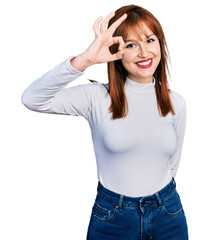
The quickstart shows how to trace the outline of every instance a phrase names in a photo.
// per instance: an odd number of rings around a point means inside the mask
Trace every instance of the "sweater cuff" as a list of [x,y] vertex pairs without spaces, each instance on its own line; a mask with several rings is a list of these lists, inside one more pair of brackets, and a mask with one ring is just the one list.
[[70,72],[76,75],[80,76],[84,74],[86,70],[86,69],[83,71],[79,71],[74,68],[73,67],[70,62],[70,60],[76,57],[77,56],[71,56],[67,58],[66,61],[66,65]]

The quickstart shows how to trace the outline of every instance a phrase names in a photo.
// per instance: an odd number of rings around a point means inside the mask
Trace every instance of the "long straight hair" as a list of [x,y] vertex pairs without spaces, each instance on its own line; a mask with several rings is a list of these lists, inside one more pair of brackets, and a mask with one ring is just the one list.
[[[143,28],[143,23],[147,26],[159,40],[161,51],[161,58],[160,62],[157,67],[154,74],[155,80],[155,89],[157,102],[157,106],[160,116],[161,114],[164,118],[170,111],[174,116],[175,114],[174,108],[169,95],[170,91],[168,84],[166,71],[168,71],[169,77],[170,75],[168,67],[169,53],[164,34],[163,30],[160,24],[156,18],[148,11],[140,6],[134,5],[128,5],[120,8],[115,12],[115,16],[109,21],[108,28],[112,24],[125,13],[127,14],[127,18],[122,22],[114,32],[113,36],[121,36],[125,41],[129,31],[133,31],[137,34],[144,31]],[[112,119],[124,118],[127,114],[128,110],[128,105],[125,93],[124,87],[126,79],[128,73],[122,64],[121,60],[115,60],[117,61],[108,62],[108,66],[109,92],[111,100],[111,104],[109,108],[109,112],[112,113]],[[115,44],[110,47],[110,53],[116,53],[118,50],[119,44]]]

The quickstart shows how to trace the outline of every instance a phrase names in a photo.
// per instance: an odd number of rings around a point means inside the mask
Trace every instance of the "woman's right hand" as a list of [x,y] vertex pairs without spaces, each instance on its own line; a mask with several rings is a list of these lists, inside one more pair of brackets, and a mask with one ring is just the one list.
[[[102,16],[97,19],[94,24],[93,27],[95,35],[95,39],[85,52],[84,52],[71,60],[71,63],[73,67],[77,70],[82,71],[86,68],[94,64],[109,62],[121,59],[124,52],[123,48],[125,44],[122,37],[118,36],[114,37],[112,36],[118,26],[126,19],[127,15],[126,13],[117,20],[107,29],[107,25],[111,18],[115,16],[115,12],[111,12],[102,22],[103,18]],[[113,45],[114,44],[119,44],[118,52],[114,54],[111,54],[109,47]],[[100,24],[100,29],[98,24],[102,21],[101,26]]]
[[[107,29],[106,26],[112,17],[114,17],[115,13],[116,12],[112,12],[102,21],[101,25],[99,30],[99,24],[103,18],[102,16],[97,19],[94,24],[93,27],[95,35],[95,38],[93,42],[88,48],[85,53],[93,63],[94,64],[102,63],[107,62],[114,61],[122,58],[122,56],[124,52],[123,48],[125,44],[122,37],[118,36],[114,37],[112,36],[118,26],[126,19],[127,15],[126,13],[117,20]],[[119,44],[119,48],[117,53],[113,54],[112,55],[109,49],[109,47],[114,44]]]

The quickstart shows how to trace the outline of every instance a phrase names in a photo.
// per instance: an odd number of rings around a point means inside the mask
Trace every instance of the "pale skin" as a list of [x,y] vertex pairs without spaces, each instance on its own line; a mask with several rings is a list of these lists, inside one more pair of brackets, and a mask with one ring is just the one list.
[[[136,38],[138,37],[133,32],[129,32],[126,40],[124,48],[125,48],[125,53],[123,54],[122,61],[123,66],[124,66],[128,73],[128,78],[136,82],[145,84],[146,83],[150,83],[153,81],[153,77],[152,77],[160,61],[161,57],[161,50],[159,42],[157,37],[152,33],[150,29],[145,26],[146,33],[146,37],[143,33],[141,36],[141,40]],[[146,60],[148,59],[152,59],[152,64],[149,68],[141,69],[136,63],[139,61]]]
[[[116,13],[112,12],[103,20],[102,16],[97,19],[94,23],[93,28],[95,35],[95,39],[86,51],[72,59],[71,62],[72,67],[78,71],[84,71],[88,67],[94,64],[98,64],[122,59],[123,66],[124,66],[128,72],[128,77],[132,80],[139,83],[149,83],[153,81],[152,77],[156,68],[158,65],[161,57],[160,52],[160,47],[159,42],[156,36],[146,27],[146,37],[143,33],[141,36],[141,39],[137,39],[134,33],[130,32],[125,42],[121,36],[114,37],[112,36],[116,29],[126,18],[128,14],[125,14],[116,21],[107,29],[107,25],[110,20]],[[142,69],[137,66],[136,62],[148,59],[149,58],[153,58],[153,63],[151,67],[146,69]],[[119,44],[118,52],[112,55],[109,49],[110,46],[117,43]],[[100,28],[99,27],[99,23],[102,21]],[[133,40],[128,42],[127,40]]]
[[[106,25],[115,14],[116,13],[112,12],[103,20],[99,29],[99,24],[103,18],[102,16],[98,18],[95,22],[93,26],[93,29],[95,34],[95,38],[93,42],[88,48],[87,50],[73,59],[71,61],[72,67],[79,71],[82,71],[88,67],[94,64],[96,64],[113,61],[120,59],[121,59],[124,52],[123,48],[125,43],[124,42],[122,38],[123,37],[114,37],[112,36],[117,27],[126,19],[127,15],[128,14],[125,14],[115,22],[111,25],[109,29],[106,29]],[[109,47],[115,43],[119,43],[119,51],[115,54],[112,55],[109,50]]]

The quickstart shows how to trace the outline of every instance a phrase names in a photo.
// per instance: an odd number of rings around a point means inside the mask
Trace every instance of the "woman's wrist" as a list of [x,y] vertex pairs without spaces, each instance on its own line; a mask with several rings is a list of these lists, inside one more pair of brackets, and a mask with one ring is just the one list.
[[92,60],[87,56],[86,52],[83,53],[77,56],[70,60],[70,63],[72,67],[78,71],[82,72],[83,71],[88,67],[94,64]]

